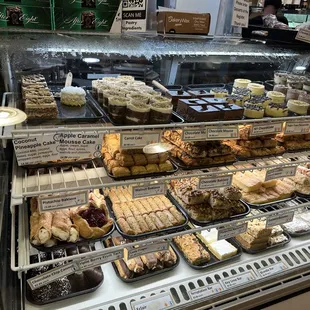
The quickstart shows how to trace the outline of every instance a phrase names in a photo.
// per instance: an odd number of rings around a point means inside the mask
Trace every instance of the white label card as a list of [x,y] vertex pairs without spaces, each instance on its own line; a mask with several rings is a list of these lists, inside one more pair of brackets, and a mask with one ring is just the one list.
[[89,199],[88,198],[89,195],[87,190],[82,192],[78,192],[59,195],[55,194],[48,197],[43,197],[39,196],[38,200],[38,204],[40,212],[45,212],[54,210],[65,209],[72,207],[81,206],[88,203]]
[[208,285],[207,286],[188,291],[188,293],[191,299],[195,301],[203,298],[210,297],[217,294],[222,293],[224,290],[221,284],[219,283],[216,283]]
[[281,262],[280,262],[273,264],[267,267],[261,268],[257,270],[257,271],[262,278],[270,276],[274,274],[280,273],[288,269],[288,267],[285,263]]
[[309,123],[305,123],[299,122],[300,123],[292,122],[287,122],[285,128],[285,134],[304,134],[309,133],[310,128],[310,124]]
[[295,176],[296,174],[297,167],[296,166],[293,166],[289,167],[283,167],[275,168],[268,170],[267,169],[265,180],[266,181],[277,179],[280,179],[286,177]]
[[175,303],[170,293],[166,292],[157,295],[137,301],[133,302],[131,302],[131,306],[132,310],[165,310],[173,308],[175,305]]
[[247,28],[248,27],[249,15],[249,1],[247,0],[235,0],[234,3],[233,13],[232,22],[232,26],[235,26]]
[[157,242],[143,245],[131,247],[124,249],[126,259],[131,259],[140,256],[150,253],[158,252],[163,251],[167,251],[169,248],[169,242],[167,241],[163,241],[161,242]]
[[221,188],[231,186],[233,176],[231,175],[226,175],[224,176],[210,177],[206,178],[202,178],[199,180],[198,189],[202,190],[206,189],[210,189]]
[[122,259],[124,256],[124,251],[122,250],[117,250],[117,251],[110,253],[101,255],[93,258],[81,260],[79,263],[80,269],[82,270],[86,270],[88,269],[97,267],[107,263],[112,262],[116,260]]
[[222,227],[218,229],[218,240],[228,239],[234,237],[247,231],[248,225],[248,223],[243,223],[243,224],[231,227],[225,227],[227,228]]
[[294,218],[294,211],[291,212],[283,215],[279,214],[280,215],[275,214],[267,218],[266,227],[272,227],[277,225],[281,225],[287,223],[292,222]]
[[30,286],[31,289],[33,290],[41,287],[55,281],[56,280],[65,276],[67,276],[76,272],[78,268],[77,268],[76,264],[72,263],[70,263],[59,267],[57,267],[51,270],[29,279],[27,281]]
[[167,189],[166,184],[162,183],[158,183],[160,184],[156,184],[144,186],[133,186],[132,189],[132,197],[133,199],[159,195],[166,195],[167,191]]
[[251,134],[251,136],[261,136],[265,135],[276,134],[280,132],[282,132],[283,127],[283,123],[274,123],[270,124],[260,124],[252,125]]
[[247,271],[239,275],[234,276],[224,279],[220,280],[225,290],[226,289],[232,289],[239,286],[246,285],[250,282],[251,282],[257,279],[256,278],[255,274],[251,271]]
[[161,132],[146,132],[142,133],[122,133],[120,134],[121,146],[122,149],[139,149],[144,147],[147,145],[154,143],[159,143],[161,138]]
[[237,124],[236,126],[232,126],[214,127],[207,127],[207,140],[212,140],[231,139],[239,139],[239,128]]
[[203,129],[183,129],[182,134],[182,140],[185,141],[202,141],[206,139],[207,135],[207,129],[205,128]]
[[308,29],[300,29],[297,34],[295,38],[297,40],[302,41],[308,43],[310,43],[310,30]]

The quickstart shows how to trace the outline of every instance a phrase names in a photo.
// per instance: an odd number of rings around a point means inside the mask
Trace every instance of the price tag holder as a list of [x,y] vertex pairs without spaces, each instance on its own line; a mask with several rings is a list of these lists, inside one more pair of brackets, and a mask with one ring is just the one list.
[[133,302],[131,302],[131,306],[132,310],[167,310],[172,308],[176,305],[170,293],[166,292],[153,296],[145,299]]
[[167,241],[163,241],[159,242],[149,243],[147,244],[129,247],[124,249],[124,256],[126,260],[130,259],[150,253],[158,252],[163,251],[167,251],[169,248],[169,242]]
[[248,223],[244,223],[239,225],[231,227],[225,227],[227,228],[222,227],[218,229],[218,240],[228,239],[234,237],[247,231],[248,225]]
[[200,178],[198,186],[199,191],[200,190],[210,189],[221,188],[231,186],[233,176],[231,175],[223,175],[225,176],[220,176],[204,178]]
[[120,136],[121,148],[124,149],[141,149],[147,145],[155,143],[159,143],[161,139],[161,131],[157,132],[151,131],[153,132],[133,133],[121,133]]
[[295,38],[297,40],[302,41],[308,43],[310,43],[310,30],[308,29],[300,29],[297,34]]
[[58,194],[47,196],[49,197],[39,196],[38,199],[38,205],[40,212],[45,212],[63,209],[66,209],[72,207],[81,206],[87,204],[89,200],[88,198],[89,194],[87,190],[82,192],[77,192],[65,194],[61,194],[57,195]]
[[37,276],[29,279],[27,281],[31,289],[34,290],[50,283],[53,282],[58,279],[69,275],[75,273],[78,269],[75,263],[70,263],[53,269]]
[[237,287],[244,285],[246,285],[251,282],[257,279],[255,275],[252,271],[249,271],[242,273],[239,275],[234,276],[224,279],[220,280],[221,285],[222,283],[223,288],[227,290],[236,288]]
[[156,184],[144,186],[133,186],[132,189],[132,197],[133,199],[147,197],[159,195],[166,195],[167,191],[167,189],[166,184],[162,183],[158,183],[160,184]]
[[310,128],[310,124],[309,123],[305,123],[299,122],[300,123],[292,122],[286,122],[285,131],[284,133],[287,134],[305,134],[309,133]]
[[293,211],[283,215],[279,214],[280,215],[273,215],[267,218],[266,225],[266,227],[272,227],[277,225],[281,225],[287,223],[292,222],[294,218],[294,211]]
[[231,139],[239,139],[239,129],[238,125],[234,125],[236,126],[229,126],[215,127],[217,126],[212,127],[208,127],[206,128],[207,132],[207,140],[212,140]]
[[289,167],[284,167],[274,168],[267,170],[265,178],[265,181],[273,180],[278,179],[282,179],[280,178],[295,176],[296,174],[297,168],[296,166],[293,166]]
[[250,136],[261,136],[275,134],[282,132],[283,127],[283,123],[273,123],[271,124],[258,124],[252,125]]
[[258,274],[263,278],[271,276],[275,274],[281,273],[282,272],[288,269],[288,267],[285,263],[281,262],[279,262],[274,264],[273,264],[267,267],[261,268],[257,270]]
[[122,259],[124,256],[124,251],[122,250],[117,250],[117,251],[110,253],[101,255],[93,258],[81,260],[79,263],[79,266],[81,270],[88,270],[88,269],[97,267],[107,263],[113,262],[113,261]]
[[202,299],[203,298],[211,297],[212,296],[223,292],[224,290],[221,284],[222,283],[216,283],[208,285],[207,286],[188,291],[188,294],[193,301]]
[[249,15],[249,1],[247,0],[235,0],[234,3],[233,9],[232,26],[234,26],[246,28],[248,27]]
[[207,135],[207,130],[206,128],[200,129],[188,129],[184,128],[182,132],[182,140],[185,141],[202,141],[206,139]]

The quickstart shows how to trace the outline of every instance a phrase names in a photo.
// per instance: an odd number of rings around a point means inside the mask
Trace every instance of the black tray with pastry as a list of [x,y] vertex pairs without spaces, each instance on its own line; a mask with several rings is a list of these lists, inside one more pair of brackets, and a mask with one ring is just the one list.
[[[209,219],[204,220],[204,219],[199,220],[194,218],[193,216],[194,208],[192,210],[188,210],[184,207],[182,205],[183,203],[180,198],[177,198],[172,192],[168,191],[167,196],[172,202],[175,205],[186,214],[190,222],[194,224],[202,227],[210,225],[210,224],[223,223],[242,218],[248,215],[251,211],[250,207],[246,204],[244,203],[240,200],[238,204],[238,209],[240,209],[241,213],[233,215],[228,215],[228,217],[226,217],[219,219],[214,219],[213,217]],[[209,214],[206,213],[207,208],[203,207],[201,211],[201,216],[205,217]],[[195,212],[198,214],[199,209]],[[221,214],[220,210],[219,212],[218,211],[219,215]]]
[[[205,240],[202,235],[198,233],[186,235],[175,237],[173,240],[172,246],[181,256],[190,267],[197,270],[200,270],[215,266],[224,263],[229,262],[240,257],[242,254],[242,249],[240,245],[232,238],[218,242],[216,243],[220,246],[214,245],[214,249],[210,250]],[[213,254],[212,251],[218,247],[220,247],[221,243],[225,243],[225,246],[229,246],[231,251],[230,255],[221,259]],[[198,257],[194,257],[196,253]],[[184,247],[185,253],[182,248],[182,247]],[[227,245],[228,242],[231,246]],[[221,254],[217,253],[218,256]],[[187,228],[190,229],[190,227]]]
[[[126,283],[132,283],[159,275],[175,269],[179,265],[180,259],[177,253],[171,248],[167,251],[146,254],[142,256],[131,259],[127,261],[124,259],[112,262],[112,265],[117,276],[121,280]],[[111,247],[115,246],[115,242],[117,243],[116,245],[122,244],[126,241],[121,237],[108,238],[104,243],[106,247]]]
[[[23,279],[26,286],[26,299],[31,303],[37,305],[44,305],[67,299],[90,293],[96,291],[102,284],[104,280],[104,276],[101,267],[92,268],[92,269],[77,273],[58,279],[51,283],[39,288],[32,290],[27,282],[27,280],[50,270],[56,267],[63,265],[63,263],[57,263],[53,265],[40,266],[36,268],[30,269],[27,273],[23,275]],[[40,253],[40,261],[37,255],[31,256],[29,260],[33,263],[36,263],[52,259],[51,253]],[[53,252],[53,258],[59,258],[64,257],[66,253],[62,250]],[[79,253],[84,253],[89,252],[89,247],[79,247]],[[78,254],[76,251],[67,250],[67,256]]]
[[[281,225],[281,226],[285,232],[291,236],[291,237],[296,238],[308,235],[310,234],[310,224],[306,221],[301,218],[297,218],[296,220],[295,216],[292,222]],[[290,225],[289,226],[289,227],[286,226]]]
[[110,211],[111,216],[115,221],[117,231],[126,239],[133,240],[155,236],[164,235],[184,230],[184,228],[188,222],[188,218],[185,212],[177,206],[175,206],[165,195],[156,196],[128,201],[121,203],[112,203],[113,198],[110,199],[111,193],[106,198],[106,203]]
[[89,203],[83,206],[49,212],[39,213],[36,198],[31,198],[29,201],[30,242],[33,247],[42,252],[49,252],[66,248],[73,248],[79,246],[92,244],[98,241],[104,240],[110,236],[115,229],[115,221],[110,217],[108,209],[105,204],[103,196],[98,198],[98,194],[89,193]]

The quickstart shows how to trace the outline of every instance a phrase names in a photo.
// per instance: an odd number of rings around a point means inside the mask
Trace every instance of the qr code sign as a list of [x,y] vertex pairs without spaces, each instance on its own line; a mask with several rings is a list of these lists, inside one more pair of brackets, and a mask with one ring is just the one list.
[[131,10],[135,10],[139,9],[144,10],[145,8],[145,4],[146,0],[123,0],[123,9]]

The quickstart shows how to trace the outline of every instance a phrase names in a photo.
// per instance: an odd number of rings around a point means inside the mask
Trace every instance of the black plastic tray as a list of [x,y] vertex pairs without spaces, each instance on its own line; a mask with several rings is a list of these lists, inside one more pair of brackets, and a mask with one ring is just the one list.
[[216,83],[212,84],[190,84],[186,86],[186,90],[198,91],[201,90],[209,91],[214,88],[225,88],[226,86],[226,84],[222,83]]
[[224,165],[232,165],[237,162],[237,160],[229,162],[216,164],[207,165],[193,166],[188,166],[186,165],[179,159],[170,155],[170,159],[173,164],[184,170],[187,170],[204,169],[216,167],[221,167]]
[[198,226],[200,226],[202,227],[210,225],[210,224],[225,223],[229,222],[230,220],[234,220],[242,218],[249,214],[251,211],[250,207],[246,204],[244,202],[240,201],[246,208],[246,211],[243,213],[229,217],[230,218],[216,220],[210,221],[200,221],[193,218],[192,218],[186,210],[173,196],[171,192],[169,191],[167,192],[167,196],[172,202],[172,203],[185,213],[187,214],[187,216],[192,223]]
[[266,155],[254,157],[244,157],[236,155],[238,161],[242,161],[255,160],[263,158],[267,158],[272,157],[281,156],[287,152],[288,151],[286,151],[273,155]]
[[256,250],[248,249],[242,246],[242,245],[238,240],[234,238],[235,242],[242,248],[243,252],[245,252],[249,254],[255,254],[264,252],[270,249],[272,249],[284,246],[290,242],[291,240],[291,236],[287,233],[284,230],[283,234],[288,238],[288,240],[281,243],[269,246],[268,246],[264,249]]
[[107,167],[103,162],[103,167],[104,167],[106,171],[108,176],[113,179],[117,181],[128,180],[138,179],[145,178],[152,178],[156,177],[163,176],[171,175],[178,171],[178,168],[176,164],[171,160],[171,162],[174,168],[173,170],[164,172],[152,173],[136,175],[125,176],[121,177],[117,177],[113,176],[110,172],[109,173]]
[[[167,228],[160,230],[144,233],[136,235],[129,235],[123,232],[119,226],[117,222],[117,220],[114,214],[112,206],[112,202],[109,197],[105,197],[106,203],[108,208],[111,215],[114,220],[117,231],[125,238],[130,240],[143,239],[147,238],[151,236],[158,236],[165,235],[179,231],[183,231],[185,226],[187,226],[188,222],[188,217],[186,213],[183,209],[176,205],[175,206],[179,212],[181,212],[185,219],[185,223],[181,225]],[[167,198],[171,200],[169,196],[167,194]],[[171,202],[174,204],[173,200]]]
[[296,232],[292,233],[287,230],[284,225],[281,225],[281,226],[285,233],[289,235],[294,238],[302,237],[303,236],[310,235],[310,230],[302,232]]
[[195,237],[199,240],[198,241],[203,247],[210,255],[210,261],[207,263],[200,265],[195,265],[190,262],[186,257],[182,250],[178,248],[178,247],[173,240],[172,245],[173,249],[180,254],[180,255],[191,268],[198,270],[207,269],[205,268],[213,267],[220,264],[232,261],[233,260],[240,257],[242,254],[242,247],[232,238],[225,240],[227,241],[237,248],[238,251],[236,255],[227,259],[221,260],[217,259],[213,254],[208,248],[206,244],[198,237],[196,233],[194,233]]
[[310,199],[310,194],[304,194],[297,191],[295,191],[295,194],[299,197],[303,198]]

